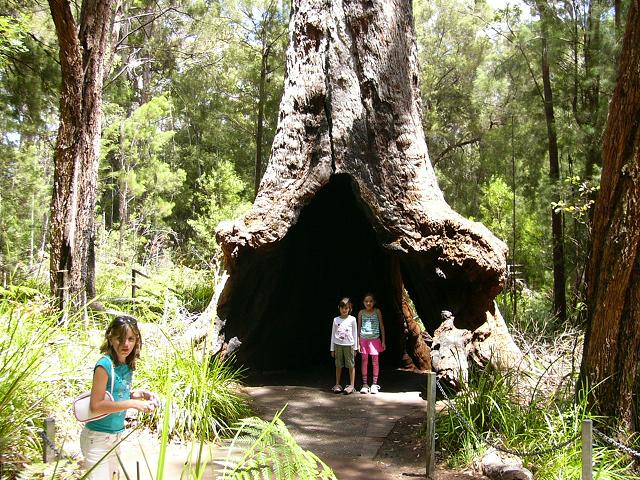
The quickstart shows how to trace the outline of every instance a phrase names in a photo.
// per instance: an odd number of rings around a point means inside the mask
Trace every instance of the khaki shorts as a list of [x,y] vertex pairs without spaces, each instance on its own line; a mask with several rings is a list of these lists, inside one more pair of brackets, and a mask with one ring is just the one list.
[[336,368],[354,368],[355,364],[355,353],[352,346],[335,345],[335,360]]

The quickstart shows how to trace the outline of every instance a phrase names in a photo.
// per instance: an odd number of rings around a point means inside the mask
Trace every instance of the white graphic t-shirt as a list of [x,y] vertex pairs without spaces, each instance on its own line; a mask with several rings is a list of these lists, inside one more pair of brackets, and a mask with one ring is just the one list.
[[350,315],[345,318],[339,316],[334,318],[332,328],[331,342],[330,351],[335,351],[335,345],[352,346],[356,351],[358,348],[357,323],[356,318]]

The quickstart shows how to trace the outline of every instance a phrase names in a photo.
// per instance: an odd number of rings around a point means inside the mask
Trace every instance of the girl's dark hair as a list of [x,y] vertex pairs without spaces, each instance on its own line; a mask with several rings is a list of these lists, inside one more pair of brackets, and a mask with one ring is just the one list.
[[341,299],[339,303],[339,307],[347,306],[351,312],[352,307],[353,308],[351,300],[347,297],[345,297]]
[[376,302],[376,298],[374,294],[370,292],[366,292],[362,298],[363,298],[363,302],[365,298],[369,296],[373,299],[374,303]]
[[136,343],[133,349],[124,362],[133,370],[135,370],[136,362],[140,355],[142,344],[141,334],[135,318],[128,316],[117,316],[109,325],[105,333],[105,337],[100,349],[101,353],[110,355],[113,361],[117,362],[118,358],[117,353],[111,344],[110,339],[117,338],[121,341],[124,341],[129,331],[133,332],[136,337]]

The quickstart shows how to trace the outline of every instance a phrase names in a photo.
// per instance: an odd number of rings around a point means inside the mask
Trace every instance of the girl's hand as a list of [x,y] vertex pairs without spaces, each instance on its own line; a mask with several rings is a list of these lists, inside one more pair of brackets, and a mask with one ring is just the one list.
[[331,354],[332,358],[335,358],[335,351],[331,351]]
[[131,390],[130,398],[135,399],[140,399],[147,400],[153,403],[157,407],[161,404],[157,396],[153,393],[149,391],[142,389]]
[[135,409],[143,413],[149,413],[153,412],[156,408],[156,404],[152,401],[148,400],[134,400],[135,404],[133,406]]

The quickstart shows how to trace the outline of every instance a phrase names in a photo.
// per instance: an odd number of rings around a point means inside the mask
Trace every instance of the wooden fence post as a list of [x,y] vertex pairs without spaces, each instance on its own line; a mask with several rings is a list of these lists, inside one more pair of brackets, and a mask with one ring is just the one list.
[[44,432],[45,438],[43,438],[43,463],[49,463],[55,461],[57,456],[55,450],[51,445],[47,439],[54,443],[55,439],[55,418],[49,417],[44,420]]
[[432,479],[435,466],[435,414],[436,392],[436,374],[430,371],[427,375],[426,397],[427,403],[426,441],[426,479]]
[[592,469],[593,465],[592,448],[593,443],[592,440],[592,420],[583,420],[582,425],[582,433],[581,437],[582,449],[582,480],[592,480]]

